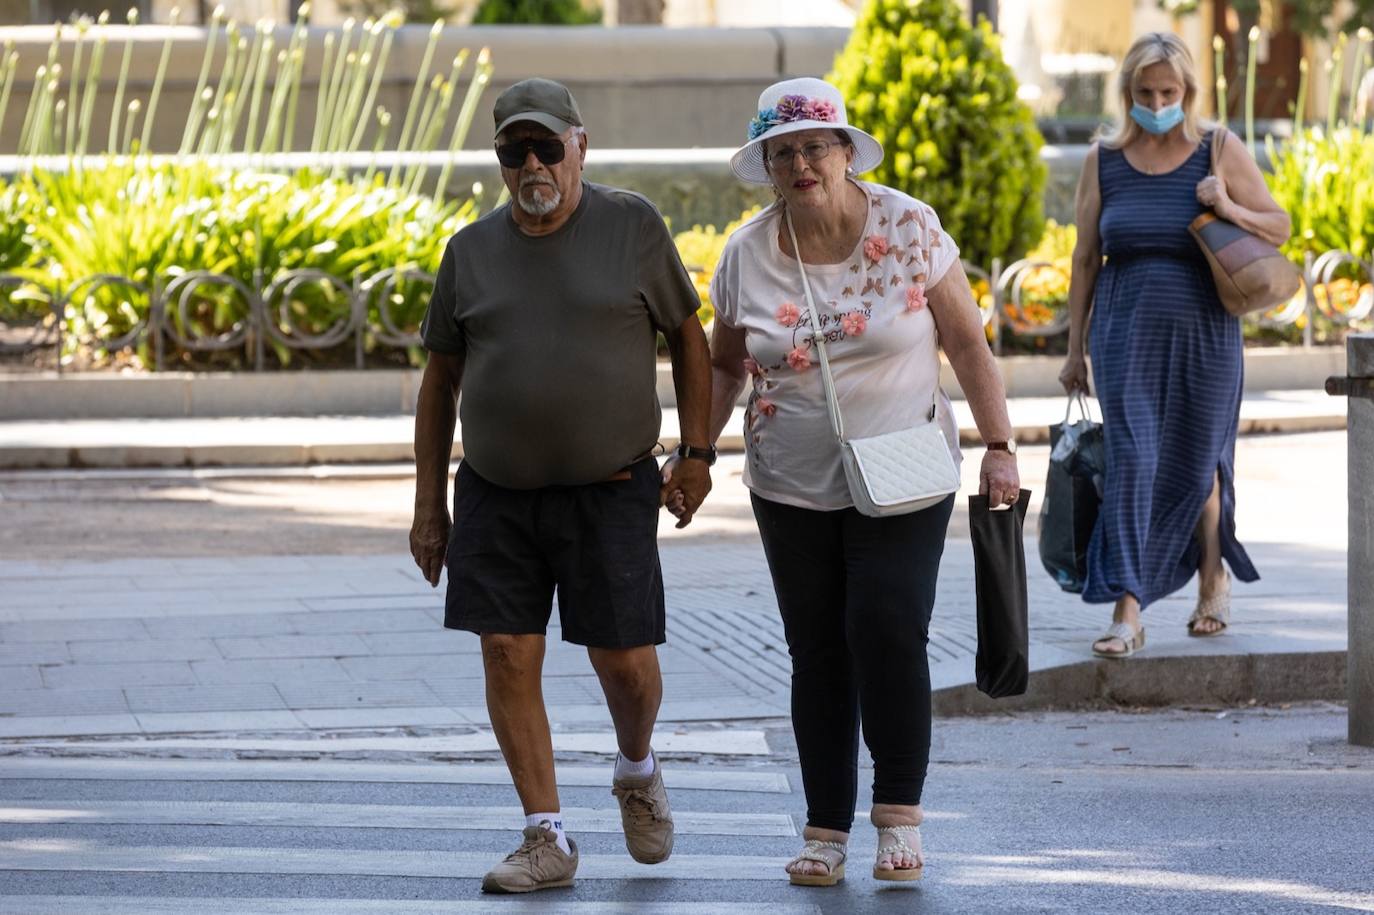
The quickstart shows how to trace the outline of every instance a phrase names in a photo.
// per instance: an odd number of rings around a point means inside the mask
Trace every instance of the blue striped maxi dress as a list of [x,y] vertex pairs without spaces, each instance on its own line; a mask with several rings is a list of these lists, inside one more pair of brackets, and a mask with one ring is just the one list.
[[1194,531],[1217,474],[1222,485],[1221,552],[1236,578],[1249,582],[1260,577],[1235,535],[1234,451],[1242,389],[1242,339],[1240,321],[1223,310],[1207,265],[1186,227],[1202,210],[1194,189],[1210,172],[1210,135],[1183,165],[1168,173],[1149,176],[1130,165],[1121,151],[1099,146],[1100,236],[1105,261],[1098,275],[1090,321],[1089,341],[1094,384],[1102,411],[1107,463],[1104,499],[1089,547],[1085,602],[1112,602],[1130,592],[1143,608],[1183,587],[1197,571],[1200,549]]

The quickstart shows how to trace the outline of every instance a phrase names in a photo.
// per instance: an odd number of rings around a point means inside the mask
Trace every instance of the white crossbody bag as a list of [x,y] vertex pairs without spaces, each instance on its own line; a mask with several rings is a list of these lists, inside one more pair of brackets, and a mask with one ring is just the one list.
[[850,493],[857,511],[867,516],[878,517],[915,512],[934,505],[960,488],[960,477],[944,435],[935,421],[936,407],[933,398],[927,422],[892,432],[860,438],[846,438],[823,332],[799,249],[790,214],[784,211],[812,325],[812,339],[819,352],[823,381],[832,427],[841,448],[843,464]]

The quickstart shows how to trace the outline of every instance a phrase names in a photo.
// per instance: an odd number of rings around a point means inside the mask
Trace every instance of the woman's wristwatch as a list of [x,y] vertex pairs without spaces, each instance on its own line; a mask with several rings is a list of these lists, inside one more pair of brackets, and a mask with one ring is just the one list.
[[710,445],[706,448],[700,448],[679,442],[675,454],[682,459],[693,459],[705,461],[708,467],[715,464],[717,457],[717,449],[715,445]]
[[1004,441],[985,442],[986,449],[990,451],[1004,451],[1013,455],[1017,452],[1017,444],[1014,437]]

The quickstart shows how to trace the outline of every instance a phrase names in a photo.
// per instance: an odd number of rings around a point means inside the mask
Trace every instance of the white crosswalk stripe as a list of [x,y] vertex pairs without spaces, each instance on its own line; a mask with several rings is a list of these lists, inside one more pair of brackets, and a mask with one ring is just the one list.
[[[358,912],[384,915],[502,915],[509,913],[535,913],[545,915],[555,910],[548,900],[533,898],[503,898],[499,900],[445,900],[441,901],[328,899],[318,900],[250,898],[240,899],[193,898],[39,896],[0,896],[0,915],[178,915],[193,911],[200,915],[351,915]],[[555,911],[574,915],[719,915],[722,903],[580,902],[559,901]],[[814,905],[729,903],[731,915],[819,915],[821,909]]]
[[[77,805],[53,801],[15,801],[0,808],[0,824],[77,824],[310,827],[314,828],[492,830],[507,830],[524,820],[519,808],[491,807],[444,807],[387,805],[157,801],[90,801]],[[795,836],[797,832],[792,818],[785,814],[752,814],[675,811],[674,829],[678,835]],[[618,808],[600,809],[565,807],[561,811],[566,822],[576,825],[577,832],[621,833],[622,825]]]
[[[60,780],[211,781],[346,782],[489,785],[510,785],[510,775],[503,765],[447,764],[422,764],[254,760],[148,759],[112,759],[11,758],[0,761],[0,779]],[[668,789],[703,789],[728,792],[788,793],[790,789],[786,775],[776,772],[739,771],[724,768],[698,769],[667,763],[662,772]],[[557,782],[564,787],[600,787],[609,785],[610,766],[557,765]]]
[[[677,845],[670,860],[654,866],[637,864],[624,852],[620,811],[610,792],[611,761],[559,765],[562,812],[582,850],[576,880],[587,895],[578,899],[576,887],[553,898],[492,899],[481,895],[477,882],[516,845],[523,817],[504,766],[492,763],[381,762],[337,759],[327,754],[315,759],[100,758],[0,757],[0,915],[181,915],[405,913],[569,912],[573,915],[752,913],[814,914],[810,904],[758,905],[765,883],[783,883],[782,870],[798,834],[788,777],[775,767],[744,759],[711,764],[665,758],[664,771],[672,796]],[[761,731],[716,731],[702,747],[763,740]],[[97,752],[114,752],[110,742],[101,741]]]

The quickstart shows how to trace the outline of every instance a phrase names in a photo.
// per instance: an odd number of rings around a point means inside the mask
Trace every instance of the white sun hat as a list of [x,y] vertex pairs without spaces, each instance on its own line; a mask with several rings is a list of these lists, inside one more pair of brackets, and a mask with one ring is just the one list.
[[732,170],[742,181],[769,185],[770,179],[764,165],[763,148],[765,140],[794,132],[815,129],[842,129],[854,144],[855,154],[852,166],[854,174],[866,172],[880,164],[884,155],[881,144],[871,135],[848,124],[845,105],[839,90],[827,82],[814,78],[797,78],[776,83],[764,90],[759,99],[758,112],[748,126],[748,140],[731,158]]

